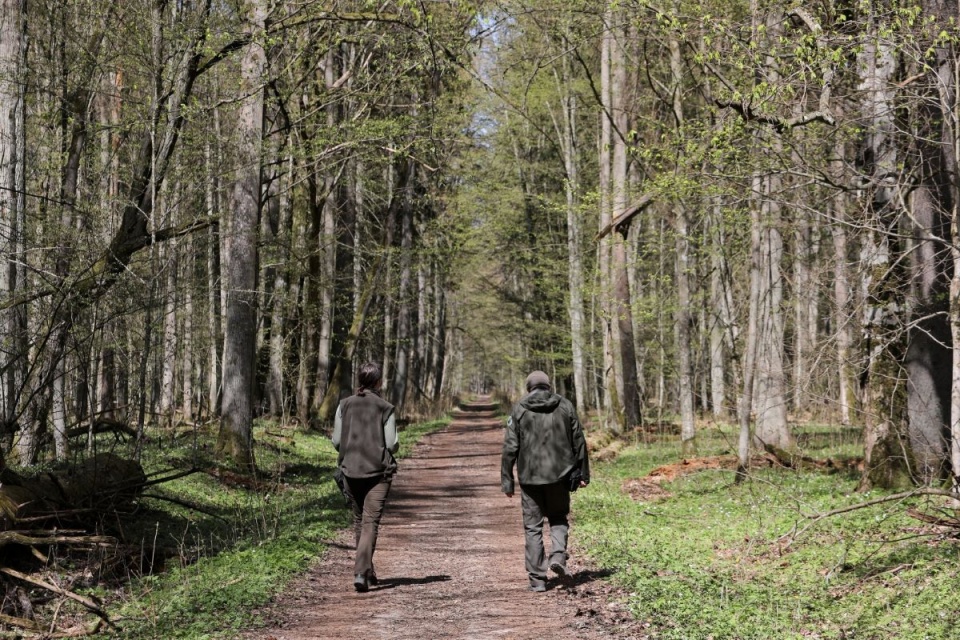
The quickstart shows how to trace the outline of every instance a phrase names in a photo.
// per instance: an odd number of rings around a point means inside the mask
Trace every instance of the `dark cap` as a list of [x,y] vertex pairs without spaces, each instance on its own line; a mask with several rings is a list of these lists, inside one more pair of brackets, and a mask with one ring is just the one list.
[[535,371],[531,372],[526,379],[526,388],[528,392],[538,387],[543,387],[550,388],[550,380],[547,374],[536,369]]

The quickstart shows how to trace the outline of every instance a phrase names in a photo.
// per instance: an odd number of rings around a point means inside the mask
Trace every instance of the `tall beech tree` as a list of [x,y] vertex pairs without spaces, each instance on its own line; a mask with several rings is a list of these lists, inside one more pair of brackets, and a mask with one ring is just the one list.
[[257,273],[258,263],[257,228],[261,211],[262,151],[266,57],[264,44],[267,9],[264,2],[253,0],[249,5],[246,17],[252,42],[246,46],[240,65],[239,96],[241,103],[237,119],[237,154],[238,166],[226,208],[224,269],[226,293],[226,315],[224,321],[223,390],[222,417],[217,447],[221,454],[242,467],[253,466],[252,433],[254,380],[256,356]]

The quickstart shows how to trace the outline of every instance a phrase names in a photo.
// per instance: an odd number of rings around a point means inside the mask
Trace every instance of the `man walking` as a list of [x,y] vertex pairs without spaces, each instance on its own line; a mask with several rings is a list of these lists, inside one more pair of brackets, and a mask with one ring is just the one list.
[[543,371],[533,371],[526,379],[527,394],[513,408],[505,431],[502,455],[501,478],[502,490],[509,499],[515,494],[513,468],[516,464],[521,493],[521,505],[525,534],[525,563],[532,591],[541,592],[546,590],[546,564],[543,537],[544,518],[549,521],[551,542],[549,568],[560,577],[566,576],[568,521],[570,506],[570,492],[589,483],[589,464],[583,431],[573,406],[568,400],[552,392],[548,377]]

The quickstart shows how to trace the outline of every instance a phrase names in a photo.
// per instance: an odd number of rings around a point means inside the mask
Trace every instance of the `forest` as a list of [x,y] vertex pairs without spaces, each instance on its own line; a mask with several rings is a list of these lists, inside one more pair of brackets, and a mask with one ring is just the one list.
[[[153,577],[159,537],[184,566],[236,544],[216,521],[248,509],[256,536],[277,536],[286,515],[267,518],[263,496],[276,468],[330,465],[329,452],[311,449],[303,465],[281,461],[302,440],[318,448],[363,362],[382,364],[385,396],[414,438],[463,398],[493,394],[509,409],[530,370],[541,369],[577,408],[594,449],[619,479],[633,451],[668,441],[670,454],[657,464],[720,454],[731,457],[723,491],[760,483],[764,459],[792,472],[842,463],[851,504],[926,499],[920,521],[957,533],[960,519],[960,298],[960,5],[943,0],[704,1],[674,0],[300,0],[0,0],[0,582],[5,588],[0,627],[13,638],[53,624],[29,603],[63,597],[115,633],[109,608],[87,591]],[[812,452],[810,430],[843,443],[844,462]],[[75,574],[94,555],[105,579],[54,581],[39,574]],[[330,508],[312,524],[324,541],[346,522]],[[186,512],[200,515],[196,549],[184,553]],[[243,494],[244,508],[221,504],[220,490]],[[102,572],[107,546],[128,557]],[[177,514],[162,527],[154,512],[169,508]]]

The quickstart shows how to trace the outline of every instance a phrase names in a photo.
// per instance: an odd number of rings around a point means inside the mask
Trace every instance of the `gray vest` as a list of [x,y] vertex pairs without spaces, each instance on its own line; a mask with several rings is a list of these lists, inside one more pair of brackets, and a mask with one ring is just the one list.
[[394,406],[368,390],[344,399],[341,404],[341,435],[338,464],[345,476],[352,478],[390,477],[396,472],[397,466],[393,456],[385,445],[384,426],[394,410]]

